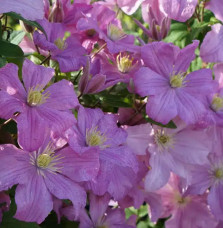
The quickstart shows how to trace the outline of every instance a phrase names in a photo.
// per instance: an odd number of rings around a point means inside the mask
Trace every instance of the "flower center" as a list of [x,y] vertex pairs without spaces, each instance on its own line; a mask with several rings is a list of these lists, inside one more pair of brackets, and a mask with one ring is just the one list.
[[92,128],[90,129],[91,130],[87,129],[86,134],[86,144],[89,146],[100,146],[104,144],[107,140],[107,139],[104,133],[102,133],[98,130],[97,129],[98,127],[97,126]]
[[115,25],[110,23],[108,26],[108,36],[110,39],[114,41],[119,40],[123,38],[124,38],[125,34],[120,28]]
[[127,73],[131,70],[133,61],[135,59],[131,58],[129,57],[131,56],[127,55],[122,57],[121,54],[119,54],[116,59],[117,64],[118,68],[119,71],[123,73]]
[[212,101],[211,106],[211,107],[214,111],[218,111],[222,109],[223,107],[223,98],[216,96],[215,96]]
[[61,38],[58,38],[58,39],[54,41],[54,44],[61,50],[62,50],[66,49],[67,45],[65,42],[65,40]]
[[40,154],[37,158],[37,166],[40,168],[47,168],[52,160],[52,157],[50,155],[46,154]]
[[155,142],[156,144],[160,150],[164,150],[167,149],[173,145],[173,137],[170,135],[164,133],[166,132],[159,130],[157,130],[157,133],[156,131],[154,136]]
[[182,207],[183,206],[184,207],[185,206],[190,202],[191,198],[187,196],[188,197],[184,197],[179,194],[181,193],[177,193],[175,196],[175,200],[178,206]]
[[183,82],[184,78],[182,75],[183,74],[179,74],[171,76],[170,80],[170,84],[172,88],[178,88],[183,86]]
[[46,102],[46,101],[49,97],[49,93],[42,94],[38,89],[38,85],[36,88],[33,88],[33,87],[30,89],[29,90],[27,98],[27,103],[31,106],[37,106],[42,104]]
[[216,168],[218,169],[214,170],[214,176],[218,179],[223,179],[223,169],[221,168]]

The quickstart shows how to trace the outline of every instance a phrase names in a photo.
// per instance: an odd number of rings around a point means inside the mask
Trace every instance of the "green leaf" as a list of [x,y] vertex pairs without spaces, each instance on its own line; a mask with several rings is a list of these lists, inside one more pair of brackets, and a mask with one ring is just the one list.
[[114,95],[108,94],[106,95],[100,96],[100,100],[105,104],[113,107],[132,107],[131,100],[127,97],[121,97],[118,95]]
[[28,25],[38,28],[39,30],[43,32],[46,37],[47,37],[47,35],[44,29],[38,22],[27,20],[20,15],[16,13],[12,12],[8,12],[10,13],[6,13],[5,15],[9,16],[14,19],[17,20],[21,20]]
[[10,40],[9,38],[10,43],[17,45],[21,42],[24,37],[26,33],[23,31],[13,31],[10,35]]
[[0,55],[5,57],[16,58],[23,58],[24,56],[24,54],[22,50],[19,46],[8,42],[3,40],[0,40]]
[[6,65],[7,61],[4,57],[0,57],[0,68]]

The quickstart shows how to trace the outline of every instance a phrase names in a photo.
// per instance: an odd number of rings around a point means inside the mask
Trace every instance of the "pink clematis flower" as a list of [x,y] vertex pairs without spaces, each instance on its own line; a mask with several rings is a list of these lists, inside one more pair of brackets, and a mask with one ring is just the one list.
[[207,157],[211,149],[211,143],[208,139],[207,134],[203,130],[197,131],[191,130],[190,128],[186,128],[182,125],[175,130],[171,129],[164,129],[157,127],[152,128],[150,124],[143,124],[139,125],[133,126],[127,128],[128,137],[127,140],[127,144],[132,150],[135,154],[140,155],[146,155],[148,152],[150,155],[149,163],[150,169],[145,178],[145,189],[148,191],[153,191],[157,190],[165,185],[168,181],[171,172],[173,172],[181,177],[188,178],[189,173],[188,169],[189,165],[199,164],[203,164],[207,161]]
[[146,67],[144,67],[135,73],[133,80],[134,80],[135,90],[140,96],[149,96],[148,102],[146,107],[146,111],[149,116],[156,121],[166,124],[172,119],[178,116],[187,123],[196,123],[206,111],[204,104],[202,95],[206,95],[212,92],[216,86],[216,84],[212,78],[212,74],[210,69],[203,69],[187,74],[186,72],[191,62],[195,56],[194,52],[198,45],[198,41],[195,41],[190,45],[181,50],[172,44],[168,44],[161,42],[154,42],[143,47],[142,50],[142,58]]
[[12,145],[2,145],[0,148],[0,191],[8,189],[17,184],[15,199],[17,206],[16,218],[24,221],[41,223],[46,218],[53,208],[54,197],[61,199],[69,199],[73,203],[75,216],[79,215],[81,209],[85,207],[86,199],[86,195],[85,190],[74,181],[70,179],[70,176],[75,176],[77,182],[89,180],[97,174],[98,166],[98,160],[97,149],[91,148],[81,155],[74,152],[71,153],[69,149],[65,148],[60,150],[55,147],[47,138],[41,147],[32,152],[29,152],[19,149]]
[[44,7],[43,0],[37,0],[33,1],[27,0],[10,0],[4,1],[6,0],[0,0],[0,6],[1,4],[0,10],[0,14],[10,12],[14,12],[19,14],[23,17],[29,20],[33,20],[34,21],[38,19],[43,19],[44,15]]
[[171,175],[170,179],[167,185],[162,188],[158,192],[161,196],[165,210],[163,212],[163,217],[172,216],[165,223],[165,228],[179,228],[207,228],[205,227],[215,228],[217,224],[210,212],[207,206],[206,201],[206,195],[198,196],[189,195],[185,190],[185,186],[177,176]]
[[[16,119],[18,130],[18,141],[21,147],[31,151],[35,150],[40,147],[46,134],[51,129],[55,134],[60,135],[66,130],[73,125],[76,121],[70,109],[77,107],[79,103],[73,88],[73,84],[66,80],[62,80],[50,86],[44,91],[42,91],[50,81],[54,74],[54,70],[50,68],[46,68],[42,66],[36,65],[29,60],[25,60],[23,67],[22,78],[23,76],[24,88],[18,77],[18,67],[13,64],[8,64],[4,67],[0,69],[1,80],[0,85],[1,90],[0,95],[1,102],[0,105],[0,116],[5,119],[12,118]],[[13,114],[17,112],[20,114],[15,118]]]

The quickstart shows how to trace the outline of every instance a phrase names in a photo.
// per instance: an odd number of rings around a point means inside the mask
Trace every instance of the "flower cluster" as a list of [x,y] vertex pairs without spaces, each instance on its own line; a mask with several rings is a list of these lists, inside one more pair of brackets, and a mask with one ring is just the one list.
[[[223,5],[220,0],[109,0],[92,2],[88,0],[34,0],[0,0],[0,12],[5,25],[0,24],[0,49],[4,43],[8,45],[10,40],[3,35],[7,32],[7,17],[17,15],[17,19],[23,20],[26,31],[16,47],[24,54],[22,64],[11,60],[4,51],[0,51],[0,61],[4,57],[6,62],[0,67],[0,118],[4,120],[0,126],[1,139],[0,152],[0,221],[4,220],[4,213],[10,209],[10,199],[15,201],[17,209],[14,218],[27,222],[43,223],[52,211],[56,212],[59,222],[65,217],[69,220],[77,222],[81,228],[135,228],[141,221],[133,212],[130,217],[125,215],[128,208],[139,209],[145,204],[149,206],[147,215],[153,227],[165,218],[165,228],[223,228],[223,222],[223,38]],[[187,21],[187,34],[191,32],[191,41],[183,45],[176,42],[168,42],[174,26],[182,26]],[[141,37],[124,29],[123,21],[125,17],[132,22],[143,35]],[[212,14],[212,27],[208,24],[208,31],[202,29],[205,25],[204,13]],[[16,123],[16,131],[13,135],[3,129],[10,122]],[[193,37],[192,30],[195,22],[201,24],[201,32]],[[197,61],[201,62],[200,66],[192,68]],[[6,133],[10,140],[5,138]]]

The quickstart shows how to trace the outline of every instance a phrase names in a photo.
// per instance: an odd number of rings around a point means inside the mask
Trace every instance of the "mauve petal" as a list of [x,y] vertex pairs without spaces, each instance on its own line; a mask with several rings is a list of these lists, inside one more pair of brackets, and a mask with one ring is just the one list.
[[208,1],[205,5],[205,9],[206,8],[210,10],[214,13],[216,18],[222,21],[223,21],[223,8],[222,1],[220,0],[212,0]]
[[191,95],[182,89],[183,90],[177,90],[175,98],[176,105],[178,110],[178,114],[182,120],[189,124],[190,123],[194,123],[200,119],[206,111],[206,110],[203,104],[197,99],[192,95]]
[[80,69],[81,67],[86,65],[87,59],[86,55],[86,51],[82,46],[80,42],[76,37],[72,36],[71,35],[65,42],[65,43],[67,46],[68,47],[63,50],[58,52],[52,52],[52,58],[58,61],[59,63],[60,68],[61,72],[67,72],[76,71]]
[[159,189],[165,185],[168,181],[170,176],[170,170],[168,166],[166,165],[167,161],[164,162],[162,156],[157,155],[153,155],[150,159],[150,162],[151,168],[147,174],[145,178],[145,189],[150,192],[155,191]]
[[97,74],[90,79],[86,88],[84,91],[84,94],[90,93],[89,94],[93,93],[97,93],[103,90],[105,85],[106,80],[106,76],[101,74]]
[[86,194],[84,190],[84,189],[74,182],[66,177],[60,174],[50,173],[51,172],[46,172],[45,174],[46,176],[44,180],[49,191],[55,196],[59,199],[68,199],[72,201],[75,211],[75,215],[77,216],[79,215],[81,210],[85,207],[86,201]]
[[192,44],[188,45],[179,52],[181,53],[178,54],[174,68],[174,72],[175,70],[176,74],[182,72],[186,72],[189,67],[191,63],[195,58],[196,57],[195,53],[195,49],[198,47],[199,43],[199,41],[195,40]]
[[200,55],[203,61],[208,62],[222,62],[223,60],[223,50],[222,52],[223,44],[222,46],[223,40],[223,26],[220,24],[216,24],[212,26],[212,31],[208,32],[204,39],[200,49]]
[[29,20],[33,20],[34,21],[38,19],[42,19],[44,16],[44,8],[43,1],[41,0],[29,1],[31,0],[10,0],[4,1],[6,0],[0,0],[0,4],[1,6],[0,10],[0,14],[10,12],[12,11],[17,13],[20,14],[21,14],[21,16]]
[[5,91],[10,95],[11,95],[24,102],[26,99],[26,92],[22,84],[19,79],[18,74],[18,66],[14,64],[10,63],[5,66],[1,68],[0,69],[0,78],[1,76],[0,85],[0,89],[4,90]]
[[110,198],[109,194],[105,194],[104,196],[97,196],[93,194],[90,194],[90,214],[92,221],[96,224],[99,219],[103,217],[103,216],[106,211],[109,202],[111,197]]
[[3,91],[0,91],[0,101],[1,99],[0,106],[0,117],[4,119],[8,119],[12,117],[14,113],[23,111],[23,103],[18,99],[13,96],[12,96],[7,93]]
[[24,61],[23,68],[23,80],[27,93],[30,88],[36,88],[38,85],[38,90],[40,91],[44,88],[54,75],[54,69],[50,68],[46,68],[46,67],[34,64],[33,62],[27,59]]
[[58,152],[57,154],[61,155],[62,159],[60,159],[60,161],[63,165],[62,166],[61,172],[68,177],[78,182],[83,181],[87,181],[91,180],[97,176],[100,164],[99,163],[99,152],[97,148],[89,148],[81,154],[77,153],[70,148],[66,147]]
[[195,10],[196,5],[198,4],[197,0],[160,0],[160,4],[161,10],[162,11],[170,18],[179,21],[184,22],[190,18],[193,14]]
[[74,116],[71,112],[67,111],[62,111],[42,106],[37,109],[37,111],[41,118],[44,119],[45,123],[51,126],[51,128],[56,134],[60,134],[60,135],[77,122]]
[[148,67],[152,70],[161,75],[167,78],[169,78],[173,71],[175,62],[177,56],[180,52],[180,48],[169,43],[159,42],[153,42],[153,43],[145,45],[141,50],[141,55],[146,67]]
[[46,126],[46,122],[41,118],[35,108],[27,108],[24,112],[19,114],[19,115],[16,119],[18,131],[18,142],[21,148],[28,151],[34,151],[38,149],[42,144],[45,138],[46,132],[47,134],[48,129]]
[[184,88],[188,93],[201,94],[208,95],[213,92],[213,90],[217,88],[217,83],[213,80],[212,76],[212,72],[211,69],[201,69],[196,71],[195,71],[187,75],[185,80],[187,81],[186,83],[186,87]]
[[117,0],[117,3],[120,8],[128,15],[131,15],[136,12],[136,11],[144,0]]
[[166,91],[166,92],[159,95],[149,97],[148,103],[147,103],[146,107],[146,111],[149,116],[154,120],[161,123],[166,124],[171,120],[177,116],[177,105],[175,99],[176,99],[176,95],[175,90],[171,89],[170,89]]
[[45,90],[43,94],[45,93],[49,93],[49,98],[45,101],[47,102],[43,104],[42,107],[46,107],[59,110],[66,110],[74,108],[78,106],[79,104],[79,102],[75,93],[74,89],[74,85],[69,81],[63,79],[63,80],[60,81],[53,84]]
[[211,211],[215,217],[219,220],[222,220],[223,210],[223,203],[222,205],[223,197],[223,187],[222,182],[211,187],[208,197],[208,203],[210,207]]
[[223,86],[223,65],[221,62],[220,64],[216,64],[213,69],[214,71],[215,76],[215,80],[219,83],[219,87],[222,88]]
[[[20,150],[13,145],[7,144],[9,145],[4,145],[0,146],[0,191],[7,190],[13,186],[19,183],[23,183],[28,181],[26,177],[26,173],[29,172],[31,166],[29,163],[29,158],[28,154],[24,154],[23,151]],[[19,157],[20,159],[17,158]]]
[[135,73],[133,78],[134,82],[135,91],[141,96],[154,95],[162,93],[170,87],[169,82],[166,78],[160,75],[146,67],[142,67]]
[[53,208],[53,201],[52,197],[47,188],[44,182],[44,178],[36,172],[31,176],[30,174],[30,178],[29,180],[26,184],[17,186],[15,198],[16,203],[17,207],[17,211],[14,218],[28,222],[33,222],[42,223],[44,220],[49,214]]
[[137,155],[146,155],[147,150],[149,141],[149,136],[151,133],[151,129],[152,129],[150,124],[142,124],[134,126],[129,126],[126,130],[128,134],[127,141],[127,146]]
[[180,160],[185,163],[192,164],[203,164],[207,162],[207,156],[211,150],[211,144],[212,146],[210,139],[209,141],[207,135],[204,131],[182,130],[182,131],[175,135],[174,138],[175,143],[174,144],[173,149],[171,149],[172,152],[174,157]]

